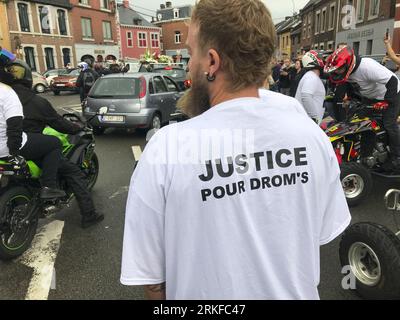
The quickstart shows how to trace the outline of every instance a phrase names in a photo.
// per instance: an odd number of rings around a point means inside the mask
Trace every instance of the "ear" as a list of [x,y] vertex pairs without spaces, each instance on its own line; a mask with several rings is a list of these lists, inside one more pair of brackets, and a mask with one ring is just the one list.
[[208,52],[208,71],[210,75],[210,76],[214,76],[217,72],[221,70],[221,58],[217,51],[214,49],[210,49]]

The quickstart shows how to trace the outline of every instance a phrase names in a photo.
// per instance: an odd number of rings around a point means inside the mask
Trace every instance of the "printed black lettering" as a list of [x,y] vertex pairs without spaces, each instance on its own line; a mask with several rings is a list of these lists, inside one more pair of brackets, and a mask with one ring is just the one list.
[[224,172],[223,168],[222,161],[221,159],[217,159],[216,162],[216,168],[219,176],[224,178],[232,176],[232,175],[234,172],[233,160],[231,156],[227,158],[228,162],[228,171],[226,172]]
[[304,184],[305,184],[309,181],[308,172],[303,172],[302,174],[302,178],[301,182]]
[[296,175],[297,174],[293,173],[289,175],[288,174],[284,174],[283,176],[284,180],[284,185],[291,185],[296,184]]
[[260,188],[261,187],[261,183],[259,179],[255,178],[254,178],[250,180],[251,190],[255,190]]
[[277,175],[273,177],[272,180],[272,185],[275,187],[279,187],[281,186],[283,181],[282,176]]
[[270,178],[268,177],[263,177],[262,180],[262,187],[263,189],[267,188],[271,188],[270,182]]
[[205,174],[199,176],[200,180],[205,182],[209,181],[213,178],[213,174],[212,163],[209,159],[207,162],[206,160],[206,167],[207,175],[203,175]]
[[204,189],[200,191],[202,192],[201,193],[203,202],[207,201],[207,197],[209,197],[212,193],[210,189]]
[[272,169],[274,168],[274,164],[273,159],[272,151],[268,151],[266,152],[267,160],[268,169]]
[[260,158],[264,156],[264,153],[263,152],[260,152],[252,154],[251,153],[250,157],[255,159],[256,169],[256,171],[261,171],[261,167]]
[[238,184],[239,193],[242,194],[240,193],[245,192],[245,187],[244,189],[245,182],[243,181],[239,181]]
[[[226,185],[226,194],[229,196],[235,195],[237,192],[237,185],[238,184],[234,183],[231,185]],[[231,189],[232,187],[232,191]]]
[[282,157],[284,154],[288,156],[292,154],[291,153],[290,151],[286,149],[281,149],[283,150],[279,150],[276,155],[276,162],[278,166],[282,168],[286,168],[291,166],[293,162],[292,160],[288,160],[285,162],[283,162]]
[[236,168],[237,173],[242,174],[243,174],[247,173],[249,169],[249,165],[248,164],[245,160],[247,160],[247,156],[242,154],[235,157],[235,162],[239,167]]
[[307,158],[306,149],[307,148],[304,147],[300,148],[296,148],[294,149],[295,161],[295,165],[298,166],[306,166],[308,163],[306,159]]
[[216,187],[213,191],[213,194],[216,199],[220,199],[224,197],[225,195],[225,190],[224,188],[219,186],[220,187]]

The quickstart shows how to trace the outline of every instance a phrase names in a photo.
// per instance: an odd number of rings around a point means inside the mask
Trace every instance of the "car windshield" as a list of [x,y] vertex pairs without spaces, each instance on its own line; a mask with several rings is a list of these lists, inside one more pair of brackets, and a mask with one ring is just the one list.
[[75,69],[71,70],[68,74],[68,75],[73,76],[79,76],[80,71],[78,70],[80,69]]
[[168,76],[172,78],[186,78],[186,74],[185,70],[181,69],[173,69],[165,68],[162,68],[158,69],[154,69],[153,72],[162,74]]
[[115,98],[139,98],[140,86],[140,79],[136,78],[100,78],[95,84],[93,88],[90,92],[89,96],[95,98],[106,98],[110,97]]

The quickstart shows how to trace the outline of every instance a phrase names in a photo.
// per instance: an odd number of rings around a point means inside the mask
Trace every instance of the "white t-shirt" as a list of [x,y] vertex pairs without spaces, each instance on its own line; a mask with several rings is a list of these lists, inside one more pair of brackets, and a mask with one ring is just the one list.
[[[386,95],[387,91],[386,85],[391,78],[396,75],[391,71],[374,60],[370,58],[362,58],[361,62],[357,70],[352,74],[350,76],[348,80],[363,97],[373,100],[384,100]],[[398,93],[400,90],[400,80],[398,83]]]
[[320,246],[336,238],[349,224],[351,219],[339,177],[340,173],[337,159],[327,136],[309,117],[295,110],[300,107],[295,100],[272,92],[263,92],[263,99],[251,98],[236,99],[217,105],[198,117],[160,129],[148,143],[132,177],[127,203],[123,249],[121,283],[128,285],[148,285],[166,282],[166,299],[319,299],[317,288],[320,277]]
[[[295,97],[303,106],[309,116],[314,119],[321,123],[325,112],[324,107],[324,102],[326,94],[326,91],[322,81],[319,76],[312,71],[309,71],[304,75],[299,84],[296,93]],[[310,101],[304,98],[303,94],[313,95]]]
[[[0,158],[9,156],[9,150],[7,144],[8,139],[7,134],[7,125],[6,121],[10,118],[19,116],[23,116],[23,107],[16,93],[12,89],[12,88],[0,82]],[[27,140],[27,137],[25,133],[23,133],[23,139],[21,149],[25,144]]]

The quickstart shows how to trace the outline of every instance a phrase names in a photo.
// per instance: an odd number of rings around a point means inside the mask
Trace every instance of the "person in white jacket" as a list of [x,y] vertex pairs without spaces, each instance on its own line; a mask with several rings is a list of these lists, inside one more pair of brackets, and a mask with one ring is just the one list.
[[316,51],[309,51],[302,57],[303,69],[308,70],[302,78],[298,86],[295,97],[303,106],[308,115],[318,124],[321,124],[324,114],[324,102],[326,91],[323,83],[320,77],[324,68],[323,56]]

